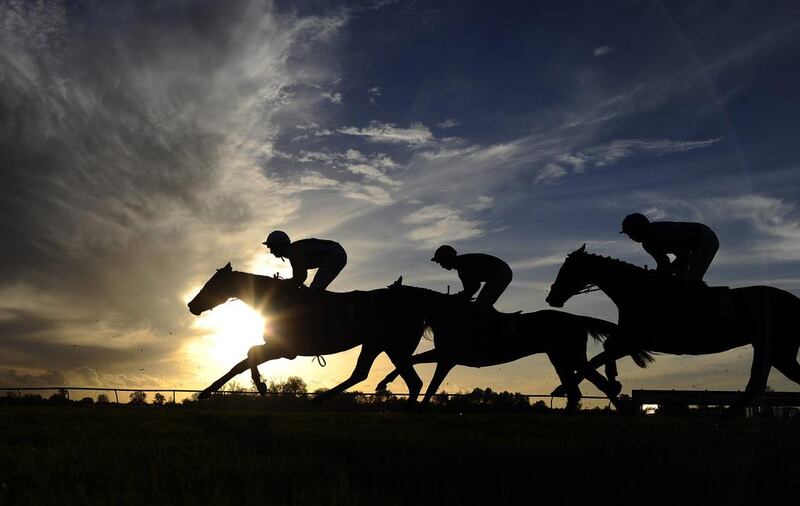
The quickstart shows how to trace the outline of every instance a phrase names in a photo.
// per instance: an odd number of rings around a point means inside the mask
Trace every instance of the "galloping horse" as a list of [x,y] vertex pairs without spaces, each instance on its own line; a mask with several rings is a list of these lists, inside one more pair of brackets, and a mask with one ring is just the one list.
[[[427,289],[401,286],[398,281],[389,290],[404,291],[413,290],[415,303],[425,312],[426,322],[433,332],[435,349],[413,356],[412,363],[438,363],[421,404],[428,403],[452,368],[461,365],[478,368],[506,363],[537,353],[546,353],[556,371],[568,397],[567,411],[575,410],[581,396],[575,371],[587,367],[587,333],[597,340],[603,339],[616,328],[614,324],[603,320],[550,310],[519,314],[506,314]],[[588,371],[588,379],[611,398],[615,395],[609,391],[610,386],[603,376],[592,369]],[[377,385],[377,390],[382,390],[401,373],[396,369]]]
[[618,330],[603,343],[605,350],[589,362],[590,368],[606,363],[608,380],[614,382],[616,374],[615,360],[640,349],[657,352],[695,355],[716,353],[751,344],[754,352],[750,378],[745,391],[730,408],[732,412],[743,407],[765,389],[770,370],[773,366],[794,382],[800,384],[800,365],[797,360],[800,338],[797,326],[800,313],[800,300],[789,292],[768,286],[755,286],[732,289],[723,287],[686,289],[676,280],[662,279],[653,272],[618,260],[586,253],[585,245],[567,256],[546,300],[552,307],[562,307],[568,299],[593,285],[603,291],[617,306],[619,313]]
[[348,379],[314,399],[321,400],[329,398],[366,379],[373,362],[381,352],[386,352],[392,362],[399,370],[409,389],[409,403],[414,403],[422,386],[422,382],[409,361],[424,331],[424,320],[420,312],[415,312],[398,297],[399,293],[384,289],[338,293],[327,292],[315,293],[303,288],[294,287],[279,279],[234,271],[229,263],[214,274],[188,305],[190,313],[198,315],[233,298],[241,300],[260,312],[269,312],[273,332],[265,336],[265,344],[251,347],[244,359],[203,391],[199,398],[206,398],[232,378],[249,368],[254,382],[262,395],[266,393],[266,386],[261,380],[257,366],[267,361],[282,358],[292,359],[298,356],[317,356],[340,352],[362,345],[355,369]]

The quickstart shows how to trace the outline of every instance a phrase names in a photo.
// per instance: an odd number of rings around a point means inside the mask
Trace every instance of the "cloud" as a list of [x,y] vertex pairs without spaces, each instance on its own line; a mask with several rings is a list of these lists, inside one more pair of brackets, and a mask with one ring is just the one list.
[[478,211],[486,210],[491,208],[494,200],[493,197],[483,195],[479,195],[476,203],[470,205],[469,208],[473,210]]
[[369,102],[374,105],[377,105],[377,98],[381,96],[382,92],[381,87],[377,86],[374,86],[367,89],[367,93],[369,98]]
[[603,45],[603,46],[596,47],[593,51],[593,55],[596,57],[603,57],[608,55],[614,52],[616,50],[612,47],[607,45]]
[[567,174],[567,171],[562,167],[553,163],[548,163],[539,173],[534,180],[534,183],[539,183],[547,185],[552,184],[559,179]]
[[461,125],[461,123],[458,119],[452,118],[448,118],[443,121],[437,124],[436,126],[443,129],[453,128]]
[[360,164],[356,165],[351,165],[346,168],[352,173],[365,176],[367,179],[371,179],[377,182],[390,186],[400,186],[399,182],[389,177],[377,168],[367,164]]
[[390,123],[381,123],[373,120],[368,127],[361,128],[352,126],[339,128],[337,131],[341,134],[366,138],[370,142],[394,144],[400,144],[410,146],[422,146],[430,143],[434,141],[434,137],[429,128],[420,123],[414,123],[408,128],[402,128]]
[[403,218],[403,223],[413,226],[412,230],[405,235],[408,239],[422,243],[427,247],[446,242],[450,242],[477,237],[485,233],[481,228],[482,222],[463,218],[458,212],[444,205],[437,204],[423,207]]
[[[299,85],[329,82],[333,73],[324,62],[345,19],[341,16],[301,18],[275,11],[271,2],[255,0],[231,5],[177,1],[167,5],[136,2],[90,5],[78,15],[59,1],[28,8],[24,2],[6,3],[0,13],[0,111],[0,161],[5,180],[0,191],[0,230],[4,244],[0,257],[0,287],[7,296],[0,307],[34,306],[24,318],[43,325],[29,335],[28,346],[81,333],[86,346],[114,349],[117,342],[161,340],[164,345],[141,353],[151,360],[180,346],[161,337],[190,327],[182,296],[223,258],[246,259],[254,244],[253,225],[260,230],[289,220],[299,207],[299,200],[283,191],[262,164],[273,157],[273,143],[280,130],[306,125],[319,101],[319,93]],[[46,307],[37,303],[46,296],[56,300]],[[366,188],[372,200],[386,199]],[[22,314],[5,323],[17,325]]]
[[646,154],[658,156],[674,153],[682,153],[710,146],[722,140],[722,136],[710,139],[694,141],[663,139],[625,139],[615,140],[605,144],[592,147],[587,150],[587,158],[593,161],[594,165],[600,167],[610,165],[630,156],[640,154]]
[[330,101],[331,103],[338,104],[342,104],[343,102],[342,94],[338,92],[334,93],[326,92],[324,92],[320,95]]

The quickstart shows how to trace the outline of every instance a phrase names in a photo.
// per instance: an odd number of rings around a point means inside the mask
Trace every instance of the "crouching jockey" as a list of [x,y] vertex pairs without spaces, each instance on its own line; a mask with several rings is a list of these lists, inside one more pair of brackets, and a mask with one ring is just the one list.
[[[643,214],[636,213],[628,215],[623,221],[621,233],[625,233],[633,240],[642,244],[643,248],[657,261],[657,273],[700,284],[719,247],[718,237],[709,227],[701,223],[683,222],[650,222]],[[668,256],[671,252],[676,258],[671,262]]]
[[342,270],[347,262],[347,254],[341,245],[335,241],[312,238],[304,239],[292,242],[285,232],[277,230],[270,233],[264,243],[275,257],[289,259],[292,269],[292,278],[287,281],[299,287],[306,281],[308,274],[308,269],[318,269],[309,288],[316,291],[324,291]]
[[436,249],[434,256],[431,260],[447,270],[456,269],[463,286],[463,290],[457,294],[470,300],[481,287],[481,282],[485,283],[475,302],[492,307],[511,282],[512,278],[512,271],[508,264],[502,260],[491,255],[480,253],[475,253],[458,255],[455,249],[447,244]]

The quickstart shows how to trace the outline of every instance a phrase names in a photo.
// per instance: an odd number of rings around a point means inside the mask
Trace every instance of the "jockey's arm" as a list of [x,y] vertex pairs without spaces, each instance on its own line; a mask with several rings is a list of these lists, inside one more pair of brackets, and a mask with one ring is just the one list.
[[461,279],[463,286],[463,290],[456,295],[463,296],[468,299],[470,299],[477,293],[480,288],[481,284],[480,282],[465,276],[464,277],[460,271],[459,274],[459,278]]
[[308,276],[308,271],[307,267],[304,262],[296,261],[291,261],[292,267],[292,278],[289,279],[289,283],[290,282],[298,287],[303,285],[306,280]]
[[644,249],[656,260],[656,271],[660,274],[665,274],[667,275],[672,274],[671,262],[667,254],[662,250],[646,244],[643,244]]

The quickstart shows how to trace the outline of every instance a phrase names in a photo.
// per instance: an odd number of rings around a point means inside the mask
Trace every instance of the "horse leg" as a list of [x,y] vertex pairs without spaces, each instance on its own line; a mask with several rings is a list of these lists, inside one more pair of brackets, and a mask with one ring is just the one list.
[[428,405],[432,397],[437,391],[442,382],[456,364],[448,361],[438,361],[434,374],[429,384],[421,404],[424,406]]
[[233,367],[230,371],[215,381],[198,395],[198,399],[206,399],[210,398],[212,393],[216,391],[231,379],[239,374],[243,373],[249,368],[248,359],[244,359]]
[[[435,348],[428,351],[412,356],[410,361],[411,365],[422,363],[432,363],[438,361],[438,353]],[[381,391],[386,390],[388,384],[395,380],[400,375],[400,371],[396,368],[385,377],[376,387],[376,391]]]
[[369,371],[375,359],[382,350],[374,346],[365,344],[363,345],[355,367],[350,377],[338,385],[316,396],[313,400],[318,403],[329,399],[348,389],[352,386],[368,378]]
[[410,357],[404,353],[398,353],[396,350],[386,351],[390,359],[395,366],[398,373],[403,379],[408,387],[409,393],[407,404],[409,408],[415,404],[422,386],[422,381],[412,365],[420,362],[418,357],[426,355],[421,361],[432,361],[425,357],[436,356],[435,350],[429,350],[433,353],[422,354]]
[[773,361],[774,367],[792,381],[796,383],[800,384],[800,363],[798,363],[796,359],[797,353],[796,349],[793,354],[790,356]]
[[609,358],[606,359],[605,364],[605,372],[608,383],[608,391],[614,396],[618,395],[621,390],[621,383],[617,381],[618,371],[616,363],[617,358],[610,358],[615,355],[619,355],[618,359],[627,354],[622,352],[615,344],[615,340],[609,339],[603,343],[604,351],[609,352]]
[[265,383],[261,379],[257,366],[267,361],[282,358],[293,358],[297,355],[289,355],[271,343],[254,346],[248,350],[246,362],[251,371],[251,377],[253,382],[262,396],[267,393],[267,388]]
[[725,416],[729,417],[733,416],[747,406],[755,397],[764,392],[766,387],[771,367],[769,353],[765,346],[754,346],[754,352],[753,361],[751,367],[751,375],[743,393],[725,412]]
[[[582,361],[580,366],[577,369],[574,375],[575,381],[577,385],[589,376],[594,374],[599,366],[605,363],[609,354],[606,350],[598,354],[589,361]],[[563,384],[555,389],[550,395],[560,397],[567,395],[566,388]]]
[[564,357],[558,356],[548,353],[549,358],[554,367],[563,387],[566,392],[567,398],[566,412],[571,413],[575,411],[582,396],[581,392],[578,386],[574,372],[574,367]]

